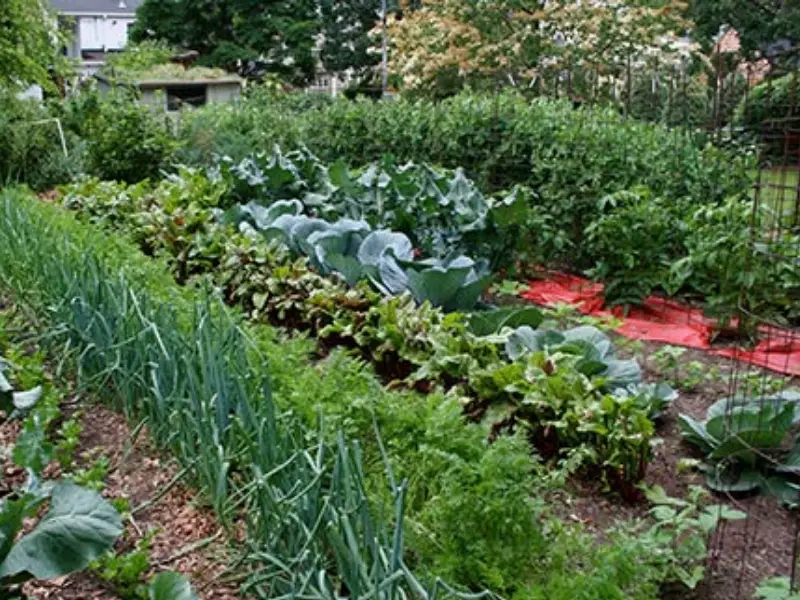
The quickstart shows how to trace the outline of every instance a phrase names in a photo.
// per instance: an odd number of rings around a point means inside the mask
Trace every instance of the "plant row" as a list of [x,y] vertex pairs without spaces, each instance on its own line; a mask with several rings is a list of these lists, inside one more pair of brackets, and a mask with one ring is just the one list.
[[[411,243],[401,234],[381,230],[367,234],[368,226],[348,219],[333,223],[296,215],[300,202],[277,202],[266,208],[251,203],[222,212],[201,205],[207,181],[189,172],[186,179],[172,178],[153,187],[145,183],[132,186],[92,180],[66,188],[62,204],[87,216],[90,221],[128,233],[146,253],[166,256],[178,281],[185,281],[187,275],[208,277],[230,303],[241,306],[253,319],[314,333],[324,349],[339,346],[357,349],[385,379],[401,381],[424,391],[439,386],[466,403],[466,411],[479,420],[489,406],[507,406],[507,414],[494,424],[496,432],[523,426],[545,459],[576,455],[588,466],[599,468],[617,490],[631,497],[638,495],[635,485],[644,475],[654,435],[653,420],[675,395],[668,386],[645,385],[637,362],[616,360],[610,340],[593,326],[558,333],[546,325],[540,312],[533,308],[446,314],[440,307],[457,308],[467,288],[474,303],[473,264],[465,257],[444,263],[411,260]],[[239,222],[239,233],[231,214],[250,220]],[[353,273],[367,275],[361,282]]]
[[[534,191],[517,185],[512,191],[485,198],[459,170],[451,174],[411,163],[399,167],[389,160],[350,172],[341,162],[328,167],[306,150],[283,154],[276,148],[272,154],[254,154],[237,163],[222,157],[210,171],[211,179],[226,186],[221,203],[246,202],[252,211],[285,198],[298,199],[298,208],[326,219],[346,218],[366,221],[372,227],[393,229],[408,236],[414,248],[441,260],[462,253],[488,261],[492,270],[511,268],[526,260],[538,265],[558,264],[565,253],[571,254],[569,269],[585,265],[587,274],[605,283],[605,300],[611,304],[638,304],[655,292],[701,302],[723,330],[738,327],[740,333],[754,337],[759,323],[769,319],[795,323],[800,317],[800,272],[796,268],[800,236],[781,227],[781,217],[765,206],[755,211],[750,200],[735,195],[700,204],[688,197],[676,198],[655,194],[648,187],[638,187],[599,197],[591,208],[555,204],[581,220],[568,225],[549,208],[537,203]],[[249,215],[256,226],[266,227],[267,213],[261,209],[260,218]],[[576,231],[580,232],[580,244],[568,237]],[[481,279],[479,270],[469,281]],[[241,220],[241,209],[232,219]]]
[[[16,267],[3,268],[2,281],[20,303],[41,315],[51,327],[52,348],[80,348],[76,367],[83,385],[100,390],[114,390],[108,400],[131,418],[146,420],[158,445],[173,452],[207,494],[222,523],[231,527],[234,520],[243,522],[248,533],[250,566],[259,565],[258,574],[242,588],[263,597],[301,592],[312,597],[334,598],[340,585],[361,594],[379,584],[393,598],[400,586],[428,595],[403,564],[402,520],[405,489],[401,481],[393,482],[390,504],[397,510],[392,526],[375,522],[366,495],[360,448],[341,438],[332,445],[277,410],[271,396],[269,374],[257,368],[263,358],[233,318],[209,299],[198,304],[182,299],[155,267],[140,261],[125,265],[132,249],[104,243],[102,238],[63,220],[54,212],[39,214],[22,195],[3,194],[0,251],[5,259],[16,256]],[[432,581],[431,595],[440,584]]]

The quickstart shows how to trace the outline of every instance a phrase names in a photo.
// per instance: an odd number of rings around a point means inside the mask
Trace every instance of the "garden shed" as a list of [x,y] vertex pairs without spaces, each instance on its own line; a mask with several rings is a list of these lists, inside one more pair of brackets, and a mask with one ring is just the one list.
[[[141,102],[144,104],[163,107],[167,111],[172,112],[188,107],[196,107],[208,104],[228,103],[240,98],[243,84],[243,80],[235,74],[192,78],[179,76],[169,77],[148,77],[146,73],[140,77],[124,83],[141,91]],[[102,72],[95,75],[101,91],[106,92],[116,83]]]

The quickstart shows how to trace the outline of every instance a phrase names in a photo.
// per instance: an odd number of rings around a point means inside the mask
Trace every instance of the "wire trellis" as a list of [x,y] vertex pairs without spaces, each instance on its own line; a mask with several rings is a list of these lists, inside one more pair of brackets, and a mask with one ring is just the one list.
[[[800,282],[800,46],[750,63],[734,53],[719,52],[707,60],[665,65],[632,54],[618,63],[613,76],[596,66],[574,65],[541,73],[531,89],[534,95],[567,100],[586,109],[579,118],[587,120],[618,117],[657,124],[684,132],[683,143],[696,145],[713,144],[738,155],[748,155],[752,161],[751,188],[740,190],[741,200],[751,202],[751,222],[742,282],[755,275],[779,295],[786,281]],[[800,587],[797,565],[800,551],[800,513],[785,502],[786,495],[772,493],[756,499],[730,491],[720,499],[738,507],[747,498],[747,520],[722,524],[710,540],[709,580],[727,578],[730,582],[723,593],[710,591],[703,598],[751,598],[755,581],[776,575],[788,577],[793,590]],[[780,393],[800,385],[791,372],[787,350],[800,351],[800,318],[787,316],[800,314],[800,296],[789,295],[784,311],[759,311],[759,304],[750,299],[751,289],[742,284],[733,326],[747,324],[756,340],[736,341],[729,364],[726,386],[728,398],[745,398],[758,407],[759,428],[764,410]],[[740,360],[740,355],[757,342],[764,351],[768,369]],[[779,559],[765,567],[759,548],[780,545]],[[580,265],[559,262],[549,266],[559,270],[580,271]],[[734,402],[727,403],[726,429],[733,421]],[[738,437],[743,447],[759,452],[749,438]],[[789,483],[800,482],[800,468],[790,471]],[[775,534],[775,512],[779,511],[780,536]],[[779,467],[770,454],[761,457]],[[673,149],[664,147],[664,161]],[[707,398],[709,405],[720,398]],[[629,152],[637,152],[633,142]]]

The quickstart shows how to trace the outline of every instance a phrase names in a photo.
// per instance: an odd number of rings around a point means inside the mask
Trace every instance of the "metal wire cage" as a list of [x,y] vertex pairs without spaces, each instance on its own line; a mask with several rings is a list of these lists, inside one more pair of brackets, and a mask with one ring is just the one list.
[[[576,118],[585,120],[587,129],[598,119],[628,119],[670,129],[679,142],[663,147],[663,163],[676,166],[673,176],[680,179],[695,165],[685,162],[685,147],[715,146],[726,151],[719,154],[719,173],[736,167],[723,162],[737,156],[747,165],[740,187],[732,193],[731,218],[746,219],[750,226],[715,252],[713,260],[731,279],[715,300],[696,296],[696,310],[686,310],[687,325],[713,323],[712,348],[725,356],[719,394],[695,398],[694,405],[677,403],[677,412],[693,412],[701,420],[710,406],[715,405],[725,414],[721,437],[738,450],[705,469],[697,481],[716,482],[717,500],[742,509],[747,519],[723,523],[711,539],[708,585],[697,597],[727,599],[752,597],[758,582],[773,576],[783,576],[793,590],[800,585],[796,567],[800,545],[800,446],[795,447],[800,420],[800,380],[800,187],[800,47],[754,61],[745,61],[734,52],[718,50],[706,61],[664,65],[634,54],[621,59],[614,74],[586,65],[555,68],[541,74],[531,89],[534,95],[565,99],[584,109]],[[578,235],[569,254],[544,267],[573,273],[585,271],[579,257],[587,255],[586,240]],[[761,470],[748,485],[743,484],[743,456],[760,465]],[[776,426],[777,414],[783,410],[793,413],[785,433]],[[573,283],[577,294],[592,294],[597,282]],[[576,214],[574,231],[582,231],[584,214]],[[667,301],[651,303],[651,310],[670,309]],[[683,289],[682,301],[692,303],[692,294]],[[708,199],[722,207],[729,198]],[[636,140],[630,140],[630,153],[637,152]],[[715,193],[715,182],[708,182],[709,193]],[[725,219],[716,224],[724,231]]]

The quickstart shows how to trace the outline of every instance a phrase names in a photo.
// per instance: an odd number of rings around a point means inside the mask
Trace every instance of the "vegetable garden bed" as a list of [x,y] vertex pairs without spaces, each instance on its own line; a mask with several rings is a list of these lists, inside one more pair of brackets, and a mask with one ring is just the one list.
[[[190,159],[199,148],[188,143],[177,152],[196,165],[191,169],[166,160],[173,133],[122,103],[98,103],[87,130],[92,172],[144,182],[129,184],[83,178],[36,204],[23,192],[8,192],[2,203],[0,234],[3,286],[49,331],[45,338],[76,349],[79,380],[93,390],[114,390],[109,399],[134,423],[146,418],[159,449],[173,453],[231,536],[241,541],[241,592],[263,598],[298,593],[317,600],[372,594],[385,598],[490,591],[519,600],[587,600],[728,597],[741,579],[752,590],[759,576],[732,574],[735,559],[711,546],[715,578],[702,584],[709,535],[722,516],[732,518],[733,554],[755,546],[764,575],[788,571],[776,551],[787,516],[762,498],[732,499],[775,532],[765,544],[753,543],[741,514],[717,507],[689,484],[704,484],[727,493],[772,491],[777,480],[781,499],[795,502],[794,397],[763,393],[765,377],[727,404],[717,364],[687,359],[680,349],[644,347],[608,334],[613,324],[558,308],[544,311],[501,298],[506,281],[492,292],[501,309],[485,304],[491,276],[522,276],[520,265],[554,262],[604,281],[610,304],[637,303],[654,291],[696,300],[725,325],[740,323],[739,334],[756,336],[758,325],[738,317],[754,312],[788,321],[797,320],[798,273],[753,250],[747,236],[755,218],[746,191],[751,163],[703,138],[554,103],[528,103],[516,96],[488,98],[466,94],[440,104],[342,104],[299,110],[250,104],[197,112],[181,124],[181,136],[211,118],[227,124],[220,139],[215,128],[202,127],[215,151],[232,139],[258,139],[232,155]],[[152,135],[154,144],[132,144],[142,155],[116,153],[114,128],[101,127],[106,119]],[[428,158],[454,171],[378,157],[378,149],[405,158]],[[295,151],[251,152],[269,141],[286,141]],[[469,171],[492,189],[524,184],[486,195],[467,177]],[[770,436],[746,427],[763,416],[770,424]],[[455,128],[460,135],[430,135],[427,127]],[[731,414],[733,427],[719,428],[718,410]],[[324,163],[304,148],[305,141],[328,158]],[[789,234],[777,242],[790,248],[796,240]],[[751,448],[735,445],[749,435]],[[626,517],[613,528],[615,511]]]
[[[338,350],[319,366],[300,367],[296,353],[309,351],[306,342],[270,341],[263,333],[253,341],[269,355],[276,402],[313,422],[320,404],[326,417],[367,441],[364,467],[374,507],[391,506],[381,455],[373,427],[377,419],[393,469],[408,476],[408,500],[410,556],[424,580],[429,568],[475,590],[494,580],[495,589],[506,588],[531,598],[572,598],[576,588],[604,600],[612,589],[617,597],[654,598],[662,581],[683,578],[675,568],[679,563],[699,567],[697,548],[674,563],[673,553],[682,547],[670,523],[626,523],[600,545],[578,527],[556,520],[540,499],[564,474],[541,472],[518,437],[502,438],[485,447],[486,430],[462,423],[457,405],[435,393],[427,400],[382,390]],[[152,293],[168,297],[170,310],[184,305],[182,297],[199,293],[192,285],[181,291],[165,280],[161,271],[137,259],[130,247],[106,235],[77,225],[56,210],[16,196],[5,199],[0,226],[0,253],[17,257],[16,267],[3,270],[4,282],[26,302],[64,327],[79,347],[94,339],[82,355],[83,377],[106,374],[122,394],[120,407],[131,414],[144,410],[153,423],[171,423],[170,429],[154,429],[155,438],[164,441],[184,460],[191,460],[194,446],[173,437],[182,416],[157,416],[168,404],[143,398],[158,398],[171,378],[155,380],[157,387],[108,366],[168,365],[164,358],[183,355],[191,347],[180,344],[167,323],[201,326],[194,334],[201,344],[225,344],[226,335],[205,336],[202,321],[194,321],[189,313],[159,316],[145,295]],[[220,515],[228,515],[223,494],[252,493],[234,468],[230,492],[222,488],[216,452],[203,456],[204,469],[190,469]],[[247,545],[269,543],[270,537],[252,513],[248,521]],[[192,415],[193,431],[229,413],[210,407]],[[126,340],[138,340],[158,332],[145,347],[151,358],[142,363]],[[86,319],[94,310],[128,310],[126,319]],[[372,540],[359,525],[352,530],[361,532],[351,543],[366,543],[360,556],[369,558]],[[132,296],[118,295],[114,286],[125,285],[125,277],[133,277],[139,291]],[[262,595],[268,591],[262,578],[247,581],[243,590]],[[123,270],[118,284],[106,276],[104,262]],[[290,574],[281,570],[269,585],[288,585]],[[197,380],[216,385],[229,381],[221,371],[215,378]],[[225,353],[252,346],[248,342],[223,346]],[[540,567],[557,557],[566,570]],[[270,405],[243,405],[244,410],[269,410]],[[632,579],[627,573],[636,564],[640,574]],[[396,576],[407,582],[410,574],[401,569]],[[148,313],[163,322],[140,321]],[[522,572],[527,580],[524,591],[518,588]],[[244,371],[239,381],[256,384]],[[124,328],[116,334],[102,322]],[[237,421],[248,413],[236,408]],[[692,545],[704,538],[691,534]],[[335,568],[335,581],[345,575]],[[223,456],[235,457],[220,446]],[[653,561],[633,560],[648,555]],[[342,394],[355,394],[345,402]]]

